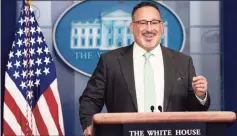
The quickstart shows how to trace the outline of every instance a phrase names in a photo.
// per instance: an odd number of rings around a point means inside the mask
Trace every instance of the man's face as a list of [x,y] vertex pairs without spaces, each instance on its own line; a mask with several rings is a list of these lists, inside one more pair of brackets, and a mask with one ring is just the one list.
[[[135,41],[139,46],[148,51],[149,51],[155,48],[160,42],[161,37],[163,32],[163,23],[159,21],[161,20],[160,16],[160,13],[155,8],[147,6],[148,7],[144,7],[137,9],[137,10],[134,14],[133,18],[133,22],[130,25],[130,29],[133,34]],[[146,21],[153,21],[147,23]]]

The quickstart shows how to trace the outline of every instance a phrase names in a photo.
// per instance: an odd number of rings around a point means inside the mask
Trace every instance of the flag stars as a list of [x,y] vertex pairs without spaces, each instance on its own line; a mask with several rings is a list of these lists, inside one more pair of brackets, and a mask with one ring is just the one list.
[[26,85],[30,88],[34,86],[34,85],[32,80],[29,80],[28,84]]
[[34,48],[31,48],[30,50],[30,54],[32,57],[35,53]]
[[30,71],[28,74],[30,77],[34,76],[34,73],[33,72],[35,71],[31,70]]
[[17,33],[21,36],[23,33],[23,29],[20,28],[18,32]]
[[23,60],[23,66],[26,67],[27,65],[27,60]]
[[21,25],[25,22],[24,21],[21,17],[20,20],[18,21]]
[[19,59],[20,55],[21,57],[22,55],[20,50],[17,50],[17,53],[15,54]]
[[[25,93],[26,101],[30,104],[31,108],[34,104],[32,100],[38,100],[38,96],[36,99],[35,96],[34,87],[41,87],[41,78],[57,78],[55,77],[49,77],[51,73],[55,72],[55,67],[51,68],[49,64],[52,64],[52,58],[50,55],[50,50],[47,46],[41,30],[34,15],[33,10],[29,5],[26,9],[22,8],[22,12],[17,23],[18,27],[15,33],[15,38],[12,44],[12,48],[8,55],[9,60],[8,60],[6,69],[8,69],[9,76],[11,77],[14,83],[19,89]],[[50,85],[50,82],[47,82],[46,85]]]
[[16,63],[14,64],[16,67],[17,68],[21,66],[20,63],[21,62],[16,60]]
[[13,47],[15,47],[15,41],[13,41],[12,46]]
[[42,70],[37,68],[36,72],[34,73],[38,76],[37,77],[42,74],[41,71]]
[[[49,48],[47,46],[40,27],[38,26],[37,21],[33,13],[33,9],[29,6],[25,9],[23,8],[21,15],[17,23],[19,27],[16,30],[15,35],[15,39],[12,45],[12,49],[8,55],[9,59],[6,69],[9,69],[9,73],[12,79],[17,82],[15,83],[21,91],[25,90],[26,96],[28,102],[34,99],[34,95],[33,87],[40,87],[42,77],[47,78],[46,76],[50,76],[51,72],[55,72],[54,66],[52,69],[49,65],[52,64],[52,58],[50,54]],[[47,77],[50,78],[52,77]]]
[[25,48],[24,51],[22,53],[26,58],[27,56],[27,50]]
[[34,16],[31,16],[30,20],[29,21],[33,24],[35,21]]
[[36,52],[40,55],[42,52],[43,54],[42,49],[43,48],[38,47],[38,48]]
[[38,57],[36,62],[38,66],[43,63],[41,61],[43,60],[39,58]]
[[13,57],[14,57],[13,52],[14,51],[10,51],[9,55],[9,59]]
[[29,63],[31,68],[34,64],[34,60],[32,59],[30,59]]
[[16,80],[19,76],[20,78],[19,73],[19,72],[15,71],[16,72],[12,75],[15,77]]
[[37,88],[40,84],[40,80],[38,79],[37,78],[35,83],[34,83],[36,86]]
[[25,82],[24,83],[22,80],[20,85],[22,89],[26,88],[26,86]]
[[33,97],[33,91],[27,91],[27,99],[31,100]]
[[41,29],[38,25],[36,30],[40,35]]
[[21,76],[22,74],[23,79],[27,76],[27,72],[23,70]]
[[18,44],[19,48],[22,44],[22,40],[18,39],[17,43],[15,44]]
[[49,51],[48,47],[45,47],[44,51],[46,54],[46,56],[49,52]]
[[29,42],[27,38],[24,38],[24,42],[22,43],[27,44]]
[[49,61],[50,58],[49,57],[45,57],[44,63],[45,62],[47,66],[49,62],[50,64],[50,59]]
[[12,68],[12,62],[9,62],[9,60],[7,65],[8,69]]
[[43,73],[44,71],[45,75],[49,74],[50,72],[49,73],[49,68],[46,68],[45,66]]
[[35,44],[35,38],[31,38],[30,42],[32,46]]
[[31,27],[30,31],[32,34],[33,35],[36,31],[35,32],[35,27]]
[[38,37],[37,41],[39,45],[43,42],[41,37],[38,36]]

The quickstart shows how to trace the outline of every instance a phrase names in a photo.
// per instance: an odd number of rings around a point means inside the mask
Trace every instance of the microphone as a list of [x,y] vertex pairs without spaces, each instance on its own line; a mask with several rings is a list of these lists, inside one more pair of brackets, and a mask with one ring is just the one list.
[[159,105],[158,108],[159,111],[162,112],[162,106]]
[[152,113],[153,111],[154,113],[154,106],[153,105],[150,107]]

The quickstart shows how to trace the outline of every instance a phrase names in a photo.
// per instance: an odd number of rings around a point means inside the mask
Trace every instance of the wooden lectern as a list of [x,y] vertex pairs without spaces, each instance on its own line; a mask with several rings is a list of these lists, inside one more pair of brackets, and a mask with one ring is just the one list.
[[236,119],[236,114],[233,112],[221,112],[223,111],[215,112],[211,112],[208,111],[204,112],[171,112],[139,113],[100,113],[93,116],[93,136],[177,136],[187,136],[191,135],[206,136],[224,136],[226,128],[230,126]]

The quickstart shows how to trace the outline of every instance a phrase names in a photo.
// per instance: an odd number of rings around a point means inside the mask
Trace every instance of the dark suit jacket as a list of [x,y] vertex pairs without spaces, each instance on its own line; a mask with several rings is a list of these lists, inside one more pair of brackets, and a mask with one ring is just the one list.
[[[101,55],[100,59],[94,72],[88,82],[87,86],[79,100],[80,104],[79,114],[81,123],[84,130],[87,126],[91,125],[92,117],[95,114],[101,112],[104,104],[105,104],[108,112],[138,112],[135,86],[133,64],[133,45],[129,46],[120,48]],[[209,94],[207,101],[204,106],[198,100],[195,95],[191,85],[192,81],[192,77],[196,76],[195,71],[191,57],[185,55],[179,52],[169,49],[165,47],[161,46],[163,56],[164,68],[164,100],[163,111],[203,111],[208,109],[210,104],[210,99]]]

